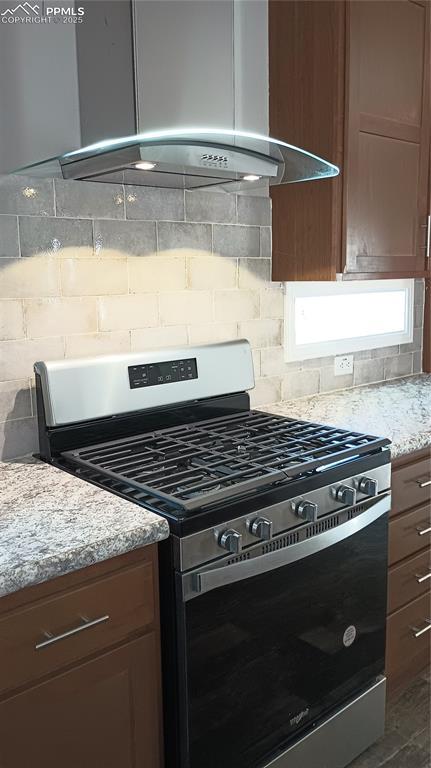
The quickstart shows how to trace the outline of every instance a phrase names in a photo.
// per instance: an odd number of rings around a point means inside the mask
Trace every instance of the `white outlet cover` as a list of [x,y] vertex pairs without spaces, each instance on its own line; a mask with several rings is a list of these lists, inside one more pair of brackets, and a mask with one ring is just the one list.
[[336,356],[334,362],[334,375],[337,376],[347,375],[353,373],[353,355],[344,355],[340,356]]

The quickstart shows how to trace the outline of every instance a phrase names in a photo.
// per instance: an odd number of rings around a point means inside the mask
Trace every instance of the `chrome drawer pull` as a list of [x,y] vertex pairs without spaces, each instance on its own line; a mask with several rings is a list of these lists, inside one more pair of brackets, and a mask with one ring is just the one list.
[[84,623],[76,627],[61,634],[55,636],[48,632],[43,633],[47,639],[40,642],[35,645],[35,650],[41,649],[59,641],[67,638],[81,632],[82,631],[98,625],[109,620],[109,615],[105,615],[93,620],[89,620],[85,617],[81,617]]
[[416,579],[419,584],[420,584],[427,580],[431,578],[431,570],[426,574],[424,575],[416,574]]
[[419,536],[421,536],[431,532],[431,527],[424,528],[418,527],[416,529],[418,533]]
[[430,250],[431,240],[431,214],[428,214],[427,219],[427,226],[426,247],[426,257],[427,265],[425,266],[429,266],[429,262],[431,249]]
[[417,638],[429,631],[431,630],[431,619],[425,619],[425,626],[419,629],[420,628],[414,627],[414,626],[410,628],[415,638]]
[[419,247],[425,249],[425,256],[427,263],[430,258],[431,247],[430,249],[431,243],[431,217],[430,213],[427,217],[427,223],[419,225],[427,230],[426,235],[426,240],[425,244]]
[[424,481],[417,481],[417,483],[420,488],[424,488],[428,486],[431,486],[431,479]]

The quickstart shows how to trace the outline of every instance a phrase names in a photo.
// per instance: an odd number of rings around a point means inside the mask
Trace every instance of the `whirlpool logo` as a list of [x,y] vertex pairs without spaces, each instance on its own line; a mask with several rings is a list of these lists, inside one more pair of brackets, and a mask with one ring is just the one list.
[[296,726],[305,718],[309,715],[309,707],[308,707],[303,710],[294,716],[290,719],[290,724],[291,726],[296,725]]

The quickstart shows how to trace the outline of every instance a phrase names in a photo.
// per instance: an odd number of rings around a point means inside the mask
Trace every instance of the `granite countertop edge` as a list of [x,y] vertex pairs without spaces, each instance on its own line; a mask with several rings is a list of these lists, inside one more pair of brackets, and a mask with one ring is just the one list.
[[169,536],[169,526],[167,520],[143,507],[114,495],[83,480],[32,457],[0,463],[0,597],[39,584],[161,541]]
[[389,446],[392,461],[403,457],[412,454],[425,450],[427,448],[431,447],[431,433],[418,435],[414,437],[398,441],[393,441]]
[[129,531],[120,538],[107,537],[75,549],[71,549],[59,554],[54,554],[41,560],[31,560],[23,562],[4,570],[0,570],[0,597],[16,592],[22,589],[49,581],[121,555],[126,554],[142,547],[164,540],[169,534],[168,523],[161,517],[159,523],[154,523],[149,532],[138,529]]

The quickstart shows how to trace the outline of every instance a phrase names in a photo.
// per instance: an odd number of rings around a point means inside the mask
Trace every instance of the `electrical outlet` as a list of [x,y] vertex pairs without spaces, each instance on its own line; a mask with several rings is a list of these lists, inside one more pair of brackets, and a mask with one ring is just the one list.
[[347,375],[353,373],[353,355],[335,356],[334,365],[334,375],[336,376]]

